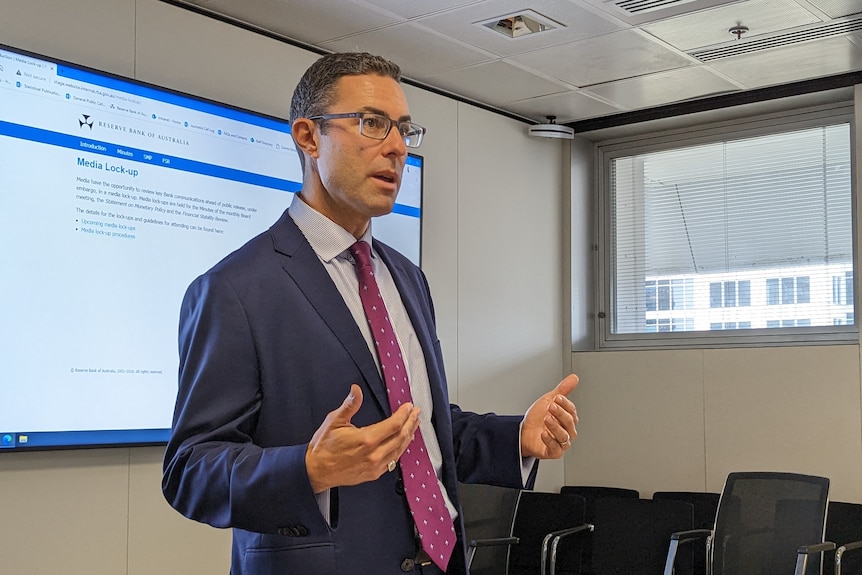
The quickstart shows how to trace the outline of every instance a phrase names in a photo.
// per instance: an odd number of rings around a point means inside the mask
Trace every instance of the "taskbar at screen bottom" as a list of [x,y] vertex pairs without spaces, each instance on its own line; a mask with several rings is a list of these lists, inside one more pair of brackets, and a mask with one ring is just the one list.
[[152,445],[164,444],[168,441],[171,429],[130,429],[128,430],[99,430],[32,432],[0,432],[0,452],[11,451],[66,449],[108,447]]

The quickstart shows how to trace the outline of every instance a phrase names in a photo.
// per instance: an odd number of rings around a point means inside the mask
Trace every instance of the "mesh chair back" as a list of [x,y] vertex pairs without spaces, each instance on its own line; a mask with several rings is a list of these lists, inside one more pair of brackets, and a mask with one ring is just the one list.
[[[828,505],[828,512],[826,522],[826,540],[833,542],[838,546],[852,542],[862,540],[862,504],[832,501]],[[852,575],[862,573],[862,550],[844,555],[842,562],[842,575]],[[834,575],[835,569],[835,551],[825,552],[823,559],[823,575]]]
[[672,533],[693,529],[693,504],[680,501],[624,498],[620,499],[607,498],[596,501],[591,572],[597,575],[662,575]]
[[[489,539],[507,537],[512,535],[515,513],[521,493],[521,490],[482,484],[460,484],[458,492],[465,529],[466,544],[473,540]],[[509,546],[484,547],[476,551],[470,569],[471,575],[502,575],[506,573],[509,551]]]
[[[512,535],[519,538],[519,543],[511,547],[508,574],[513,575],[535,575],[540,572],[542,543],[546,534],[555,531],[578,526],[584,523],[585,501],[582,497],[555,493],[525,491],[521,493],[515,517]],[[575,550],[580,548],[573,540],[565,540],[559,547],[556,573],[561,575],[578,574],[580,570],[580,554]]]
[[[825,478],[786,473],[749,472],[729,474],[721,498],[717,514],[713,547],[712,575],[770,575],[794,572],[798,547],[823,542],[829,481]],[[810,558],[806,575],[820,574],[820,557],[816,555]]]

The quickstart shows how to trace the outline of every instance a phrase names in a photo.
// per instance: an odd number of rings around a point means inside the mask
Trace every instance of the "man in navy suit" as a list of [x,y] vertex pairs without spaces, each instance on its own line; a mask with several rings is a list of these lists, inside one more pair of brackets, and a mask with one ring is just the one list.
[[[467,413],[450,404],[430,293],[424,274],[404,256],[371,237],[371,218],[392,211],[409,147],[418,146],[426,130],[412,122],[396,64],[368,54],[334,54],[322,57],[308,69],[295,90],[291,105],[292,132],[303,166],[303,187],[279,221],[195,280],[188,289],[181,308],[179,388],[171,436],[165,456],[163,490],[168,502],[185,516],[218,527],[233,528],[232,575],[467,573],[457,481],[530,488],[534,480],[538,459],[562,457],[576,435],[576,406],[566,396],[578,382],[572,374],[535,402],[522,417]],[[432,563],[418,539],[399,461],[418,430],[421,434],[457,537],[454,553],[441,564]],[[374,274],[404,358],[413,400],[390,410],[374,340],[364,314],[350,247],[357,239],[370,243]]]

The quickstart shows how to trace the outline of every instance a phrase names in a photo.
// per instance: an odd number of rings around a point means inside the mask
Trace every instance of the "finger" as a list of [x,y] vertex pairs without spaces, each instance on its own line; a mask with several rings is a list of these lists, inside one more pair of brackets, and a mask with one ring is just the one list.
[[[561,424],[568,430],[577,425],[579,421],[575,404],[563,395],[556,395],[549,407],[549,411],[560,420]],[[571,425],[567,424],[571,419]]]
[[397,451],[399,445],[407,446],[419,424],[420,409],[408,403],[400,406],[398,410],[386,419],[363,428],[369,434],[367,438],[370,444],[378,444],[385,453]]
[[571,414],[576,414],[576,406],[566,395],[558,394],[553,397],[553,403],[555,404],[567,412]]
[[554,391],[556,393],[565,396],[575,389],[579,382],[578,376],[574,374],[570,374],[559,383],[556,387]]
[[366,439],[367,445],[374,445],[373,449],[368,456],[369,461],[374,469],[378,470],[378,477],[384,473],[393,471],[401,456],[409,445],[419,425],[419,415],[421,410],[411,404],[403,404],[398,410],[385,420],[362,428],[363,432],[367,434]]
[[398,461],[410,445],[419,429],[420,423],[420,418],[421,410],[414,407],[410,414],[410,418],[407,420],[397,436],[394,436],[390,444],[393,450],[391,456],[393,460]]
[[342,424],[349,424],[352,418],[359,410],[363,401],[363,395],[360,386],[356,384],[352,384],[348,394],[339,408],[332,413],[333,417],[333,421]]
[[556,396],[555,401],[549,405],[548,413],[558,421],[565,429],[571,433],[578,422],[577,413],[575,406],[562,396]]
[[570,442],[574,434],[568,430],[559,420],[549,414],[544,417],[545,429],[555,441],[562,445],[570,443]]
[[547,430],[542,431],[541,438],[546,447],[547,454],[547,458],[553,459],[561,456],[567,446],[565,446],[558,441],[554,435]]

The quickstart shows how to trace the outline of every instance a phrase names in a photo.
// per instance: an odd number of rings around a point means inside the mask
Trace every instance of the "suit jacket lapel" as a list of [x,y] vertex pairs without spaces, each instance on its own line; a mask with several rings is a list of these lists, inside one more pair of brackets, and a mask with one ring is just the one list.
[[285,256],[282,261],[283,268],[290,276],[323,320],[333,332],[348,352],[361,372],[381,411],[388,416],[390,412],[387,396],[374,359],[370,352],[366,343],[350,312],[326,270],[303,235],[286,211],[271,229],[275,251]]

